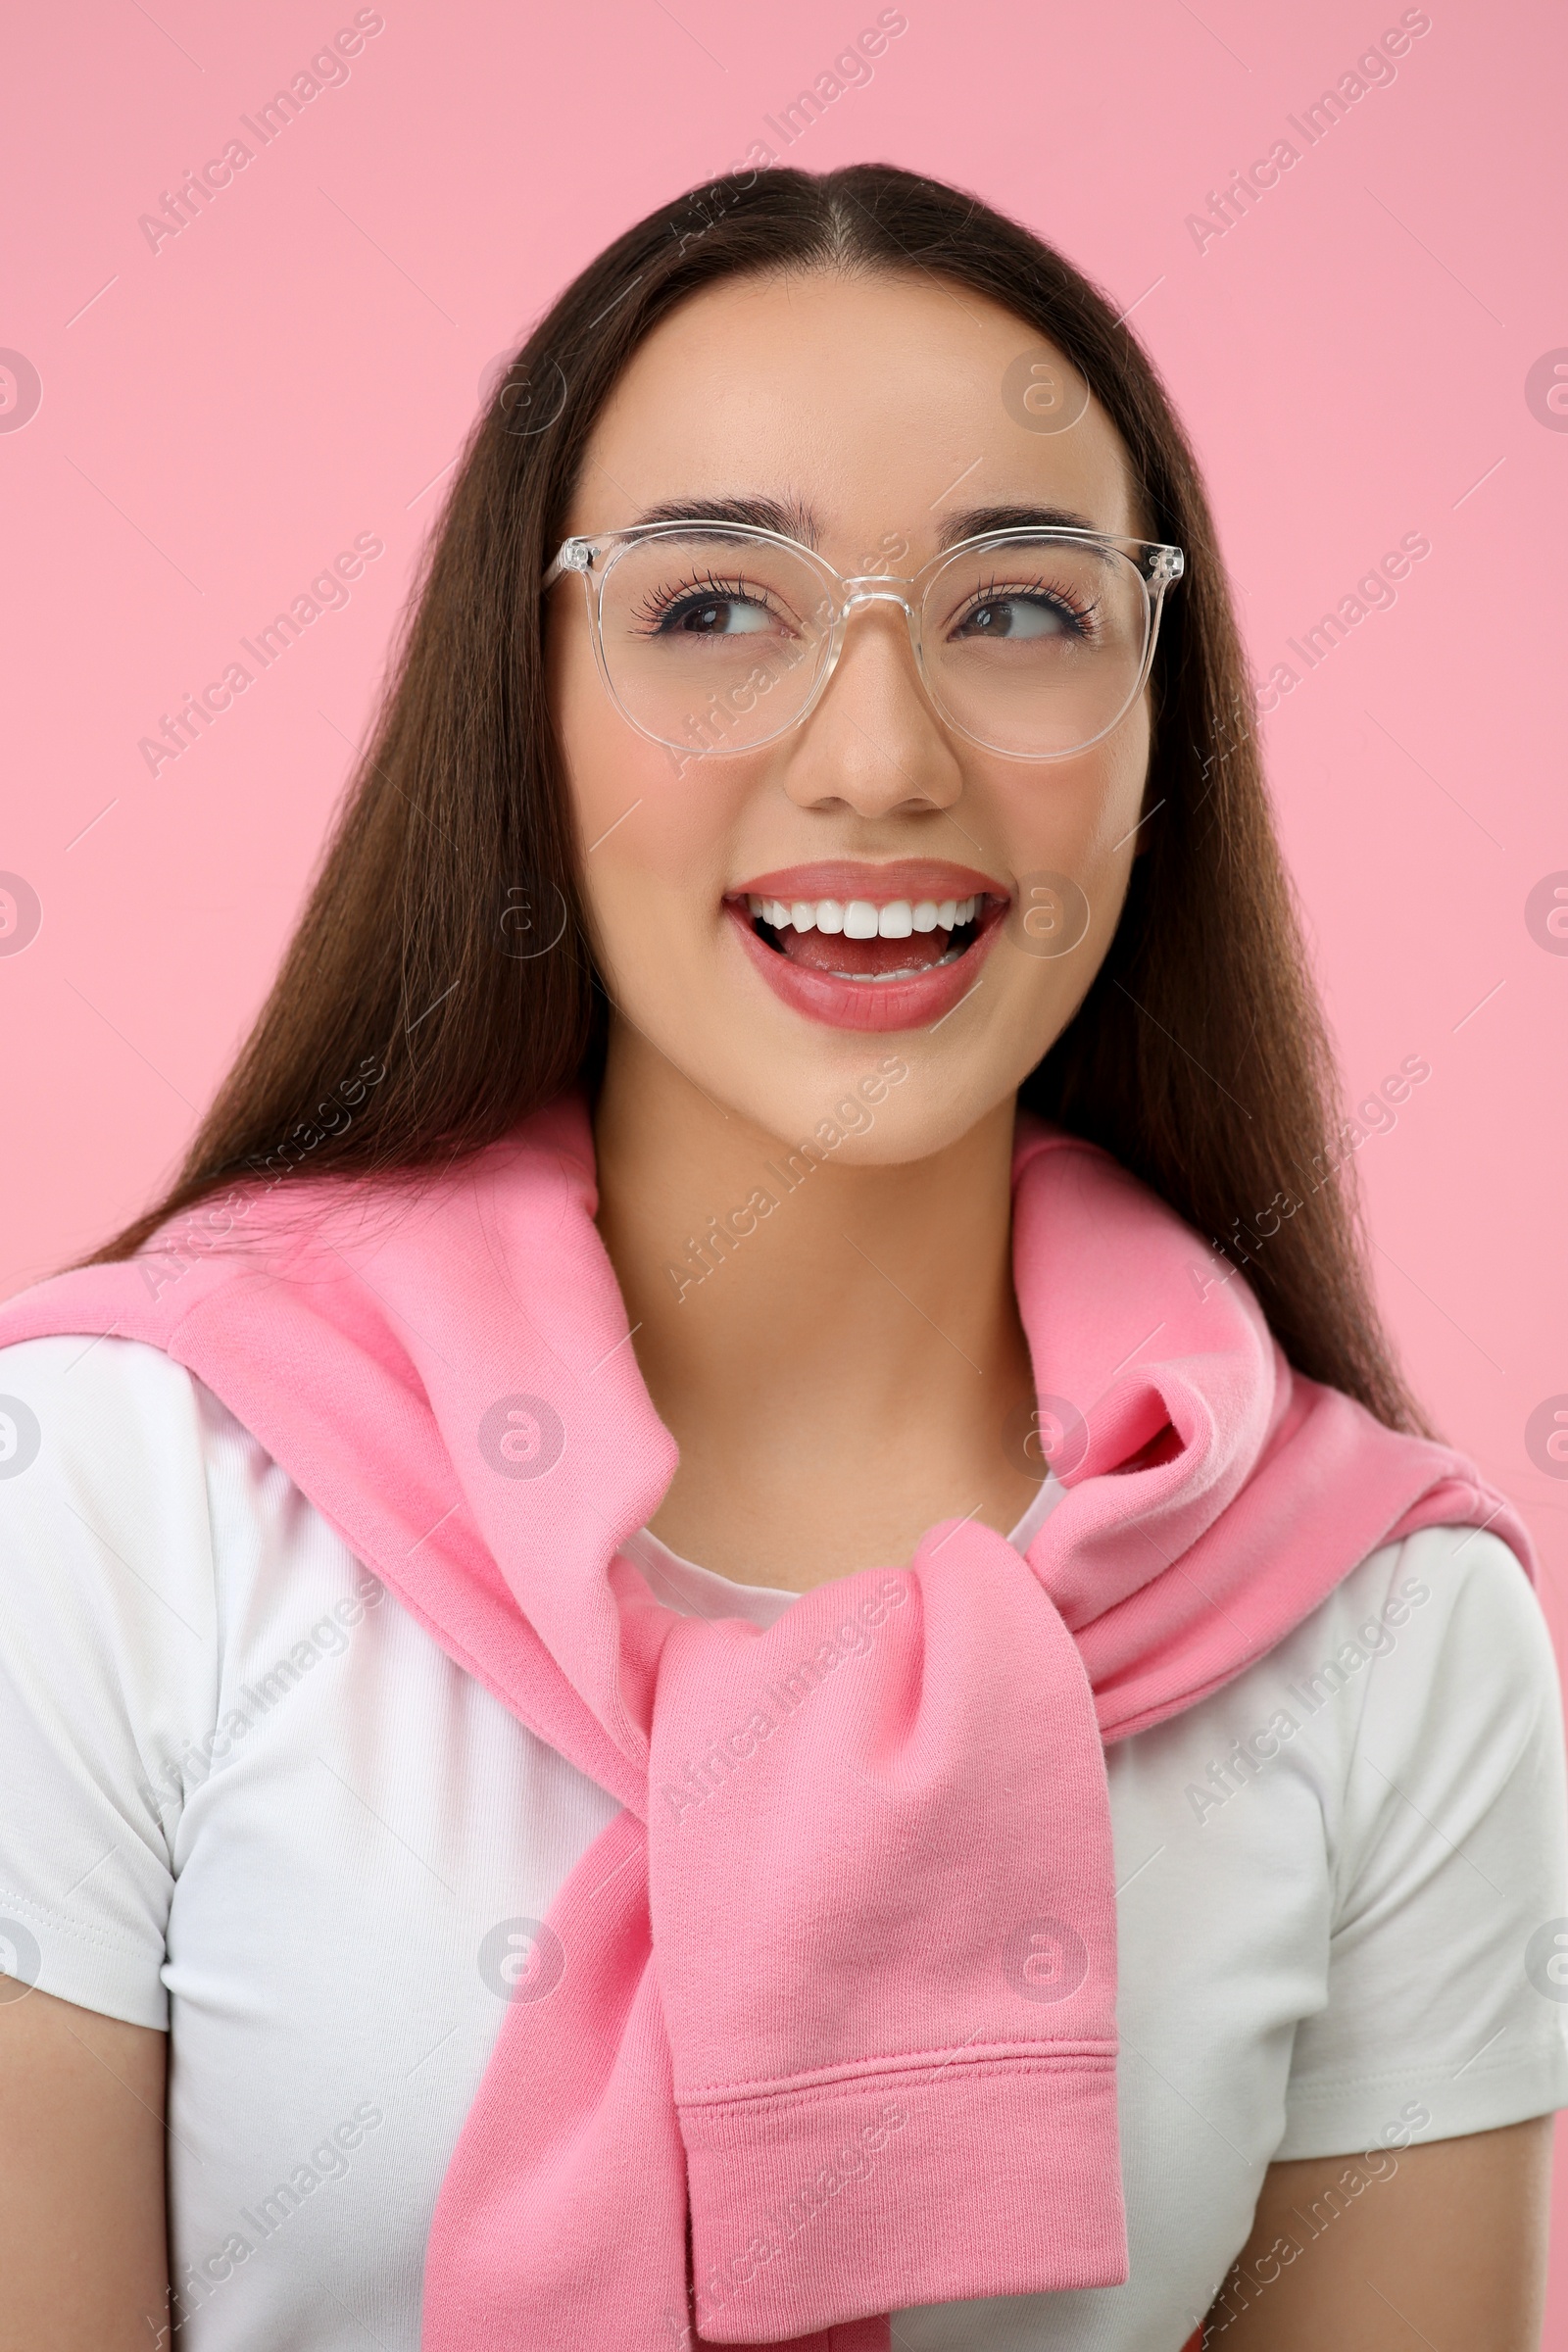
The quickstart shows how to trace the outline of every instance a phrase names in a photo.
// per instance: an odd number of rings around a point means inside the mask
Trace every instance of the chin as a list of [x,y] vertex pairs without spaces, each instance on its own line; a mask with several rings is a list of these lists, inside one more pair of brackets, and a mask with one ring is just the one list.
[[817,1166],[885,1167],[915,1164],[947,1151],[1004,1106],[1010,1117],[1017,1080],[1010,1072],[999,1070],[995,1084],[986,1087],[970,1065],[957,1084],[954,1069],[919,1052],[924,1040],[893,1035],[860,1038],[860,1053],[834,1056],[838,1067],[823,1066],[818,1077],[795,1065],[771,1085],[758,1071],[754,1054],[742,1083],[695,1072],[699,1084],[724,1108],[755,1125],[778,1153],[805,1152]]

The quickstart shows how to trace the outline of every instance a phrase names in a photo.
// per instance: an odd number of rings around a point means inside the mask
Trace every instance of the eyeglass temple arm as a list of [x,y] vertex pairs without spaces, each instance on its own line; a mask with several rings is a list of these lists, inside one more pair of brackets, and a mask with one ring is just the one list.
[[548,589],[565,571],[584,573],[590,568],[594,551],[593,543],[582,539],[569,539],[564,542],[542,579],[542,589]]

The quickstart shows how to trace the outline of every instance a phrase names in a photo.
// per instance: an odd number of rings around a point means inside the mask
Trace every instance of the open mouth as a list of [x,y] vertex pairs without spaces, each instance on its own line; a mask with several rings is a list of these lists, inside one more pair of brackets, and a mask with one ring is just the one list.
[[978,892],[962,900],[902,899],[878,905],[866,900],[818,899],[788,902],[753,895],[744,901],[754,933],[768,948],[802,968],[834,978],[872,986],[918,979],[960,960],[980,937],[990,912],[1001,913],[1006,903]]
[[892,861],[861,859],[821,860],[751,875],[724,894],[723,910],[747,960],[773,995],[799,1015],[841,1029],[880,1032],[936,1027],[981,985],[982,968],[1013,903],[1006,886],[980,871],[940,860],[910,858]]

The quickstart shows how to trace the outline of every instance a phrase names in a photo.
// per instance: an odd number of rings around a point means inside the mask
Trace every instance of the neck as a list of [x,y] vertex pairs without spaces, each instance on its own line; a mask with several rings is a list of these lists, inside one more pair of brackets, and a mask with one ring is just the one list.
[[725,1576],[801,1590],[866,1565],[904,1563],[935,1520],[970,1516],[1006,1533],[1037,1491],[1005,1432],[1033,1397],[1029,1355],[1013,1292],[1010,1242],[1011,1099],[956,1142],[924,1159],[894,1166],[802,1159],[764,1129],[720,1108],[642,1040],[616,1023],[595,1120],[601,1228],[635,1332],[632,1344],[652,1400],[680,1446],[681,1464],[652,1526],[671,1548]]

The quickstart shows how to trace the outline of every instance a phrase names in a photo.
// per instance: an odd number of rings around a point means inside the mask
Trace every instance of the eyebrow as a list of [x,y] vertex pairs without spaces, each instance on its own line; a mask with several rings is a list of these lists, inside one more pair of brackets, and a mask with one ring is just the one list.
[[939,548],[946,549],[965,539],[991,531],[1023,528],[1097,530],[1098,526],[1089,517],[1075,511],[1030,504],[1013,504],[959,510],[946,519],[939,535]]
[[783,503],[763,497],[671,499],[647,509],[634,519],[635,525],[684,521],[735,524],[771,531],[798,539],[815,550],[819,542],[817,521],[810,508],[793,500]]
[[[666,500],[646,510],[635,518],[636,525],[685,521],[733,524],[772,531],[819,551],[821,529],[812,509],[801,502],[748,496],[740,497]],[[1073,510],[1030,504],[1007,504],[958,510],[945,518],[937,538],[940,552],[987,532],[1011,529],[1070,529],[1094,531],[1099,527],[1087,516]]]

